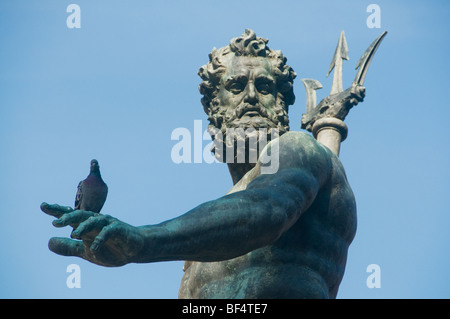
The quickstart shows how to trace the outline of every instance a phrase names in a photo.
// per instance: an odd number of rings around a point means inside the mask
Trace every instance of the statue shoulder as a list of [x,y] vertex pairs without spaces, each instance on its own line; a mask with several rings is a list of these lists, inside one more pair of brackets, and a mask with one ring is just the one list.
[[297,131],[291,131],[279,137],[280,167],[304,167],[309,169],[315,171],[314,175],[321,174],[321,172],[326,172],[326,175],[331,175],[333,180],[347,180],[345,170],[338,156],[332,152],[329,148],[319,142],[309,134]]
[[313,137],[309,134],[297,131],[291,131],[279,137],[279,145],[280,155],[282,159],[302,165],[308,164],[315,165],[331,165],[332,157],[336,157],[328,148],[320,143]]
[[[260,158],[261,162],[261,167],[265,166],[264,163],[269,163],[272,167],[276,166],[278,171],[285,169],[305,169],[309,171],[315,176],[322,180],[329,177],[334,163],[337,158],[327,147],[319,143],[310,135],[303,132],[291,131],[284,134],[278,138],[270,142],[262,153]],[[276,165],[272,165],[277,161]]]
[[306,150],[307,147],[313,151],[316,147],[321,147],[317,140],[307,133],[299,131],[289,131],[279,137],[280,143],[283,147],[301,150],[302,149]]

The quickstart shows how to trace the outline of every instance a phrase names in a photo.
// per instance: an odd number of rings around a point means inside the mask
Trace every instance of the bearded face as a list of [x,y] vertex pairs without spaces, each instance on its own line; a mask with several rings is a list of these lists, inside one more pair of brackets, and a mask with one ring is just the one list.
[[[219,92],[211,103],[209,117],[211,124],[209,129],[215,144],[214,149],[216,157],[221,161],[231,162],[225,151],[231,147],[235,150],[233,162],[243,162],[237,159],[245,157],[245,162],[249,162],[249,153],[259,152],[263,149],[257,147],[262,141],[267,142],[288,131],[288,118],[282,99],[278,98],[277,87],[271,64],[265,57],[229,56],[226,70],[221,78]],[[234,135],[229,139],[231,131]],[[236,135],[236,129],[240,129]]]

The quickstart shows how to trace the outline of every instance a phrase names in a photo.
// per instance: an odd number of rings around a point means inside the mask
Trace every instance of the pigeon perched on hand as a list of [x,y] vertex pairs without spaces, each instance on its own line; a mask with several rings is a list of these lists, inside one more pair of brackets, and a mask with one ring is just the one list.
[[75,210],[84,210],[99,213],[105,203],[108,191],[108,187],[104,182],[101,176],[98,161],[93,159],[90,164],[90,173],[87,178],[79,183],[75,201]]

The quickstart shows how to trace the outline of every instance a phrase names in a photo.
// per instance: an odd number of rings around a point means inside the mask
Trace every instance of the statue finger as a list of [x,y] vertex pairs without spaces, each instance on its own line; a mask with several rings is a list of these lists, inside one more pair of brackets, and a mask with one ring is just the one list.
[[100,248],[102,244],[108,240],[109,238],[113,237],[118,233],[119,229],[115,223],[113,223],[103,228],[94,240],[90,248],[91,250],[96,251]]
[[59,218],[65,214],[68,213],[75,211],[71,207],[67,206],[61,206],[57,204],[49,204],[45,202],[43,202],[40,206],[41,210],[45,213],[54,217]]
[[109,223],[109,220],[106,215],[99,215],[97,216],[92,216],[87,219],[79,224],[77,228],[72,232],[71,237],[77,239],[82,239],[84,235],[96,230],[99,231]]
[[52,224],[56,227],[63,227],[69,225],[73,227],[77,226],[82,222],[93,216],[99,215],[100,214],[89,211],[77,210],[65,214],[60,217],[52,222]]
[[51,251],[57,254],[65,256],[70,256],[83,257],[84,253],[84,245],[82,241],[79,241],[68,238],[58,237],[54,237],[49,240],[48,246]]

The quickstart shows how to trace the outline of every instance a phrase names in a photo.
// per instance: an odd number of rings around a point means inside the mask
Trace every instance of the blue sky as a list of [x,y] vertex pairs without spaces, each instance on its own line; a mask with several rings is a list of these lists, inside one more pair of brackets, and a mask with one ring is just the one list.
[[[325,78],[341,30],[345,30],[350,60],[344,62],[344,88],[351,84],[358,59],[371,42],[384,30],[388,32],[371,64],[366,80],[366,99],[352,110],[346,120],[350,137],[342,144],[340,157],[356,197],[358,210],[358,231],[349,251],[347,267],[337,298],[450,298],[449,257],[448,251],[450,218],[448,200],[450,170],[448,89],[450,85],[448,70],[450,2],[446,1],[275,1],[82,1],[41,1],[5,0],[0,2],[0,205],[0,298],[176,298],[182,274],[182,262],[129,265],[117,268],[102,268],[80,259],[55,255],[46,248],[51,236],[68,236],[71,230],[53,228],[52,218],[41,212],[39,206],[42,201],[73,206],[77,183],[88,175],[89,160],[96,158],[100,163],[103,176],[109,187],[109,195],[103,211],[133,225],[155,224],[180,215],[203,202],[220,197],[232,186],[226,165],[205,163],[175,164],[171,159],[171,132],[180,126],[193,131],[195,120],[202,120],[206,130],[207,121],[200,102],[198,69],[208,61],[208,54],[213,47],[221,47],[250,27],[260,36],[269,39],[269,47],[282,51],[298,75],[295,85],[296,102],[290,109],[291,130],[299,130],[306,97],[300,78],[315,78],[325,86],[318,93],[318,101],[328,95],[333,77]],[[68,29],[66,8],[73,2],[81,7],[81,29]],[[68,289],[66,267],[74,262],[81,268],[81,288]],[[381,9],[381,28],[368,28],[366,7],[375,2]],[[378,264],[381,270],[381,287],[369,289],[366,284],[369,264]]]

